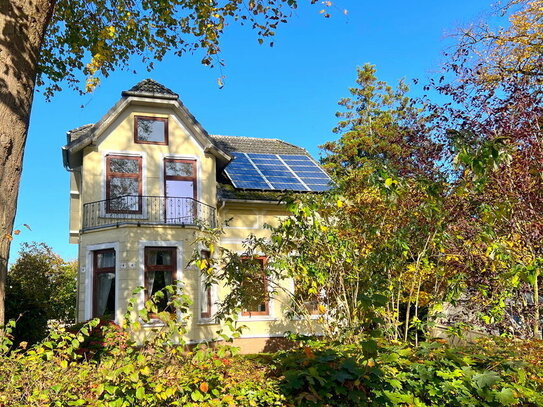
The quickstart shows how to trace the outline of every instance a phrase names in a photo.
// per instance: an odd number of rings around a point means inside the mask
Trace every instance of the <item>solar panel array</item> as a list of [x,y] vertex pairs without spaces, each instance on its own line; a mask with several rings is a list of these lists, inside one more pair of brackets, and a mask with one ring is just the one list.
[[325,191],[331,188],[331,179],[310,157],[303,155],[284,155],[249,153],[233,153],[234,157],[224,171],[236,188],[245,189],[270,190],[313,191]]

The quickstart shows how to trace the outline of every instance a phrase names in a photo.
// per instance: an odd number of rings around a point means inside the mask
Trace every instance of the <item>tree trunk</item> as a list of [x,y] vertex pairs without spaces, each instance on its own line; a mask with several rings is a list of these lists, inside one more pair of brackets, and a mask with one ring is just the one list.
[[50,21],[54,6],[54,0],[0,0],[0,197],[0,326],[5,322],[5,288],[10,244],[12,237],[23,157],[29,122],[36,77],[39,53],[47,27]]

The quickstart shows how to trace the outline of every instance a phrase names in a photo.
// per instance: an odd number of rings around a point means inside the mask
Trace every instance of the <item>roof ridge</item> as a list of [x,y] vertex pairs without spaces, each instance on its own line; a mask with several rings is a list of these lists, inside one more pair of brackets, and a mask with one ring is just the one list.
[[160,98],[173,99],[178,99],[179,95],[178,94],[159,82],[151,78],[147,78],[140,81],[133,86],[128,90],[122,91],[122,96],[136,96],[140,95],[156,97]]
[[211,137],[227,137],[240,138],[256,140],[265,140],[276,141],[284,143],[291,146],[305,150],[307,150],[304,148],[299,146],[281,139],[277,138],[256,137],[242,136],[222,135],[214,134],[210,134]]
[[223,135],[216,134],[210,134],[210,136],[217,137],[224,137],[243,138],[248,139],[267,140],[275,140],[282,141],[282,140],[275,138],[254,137],[244,136]]

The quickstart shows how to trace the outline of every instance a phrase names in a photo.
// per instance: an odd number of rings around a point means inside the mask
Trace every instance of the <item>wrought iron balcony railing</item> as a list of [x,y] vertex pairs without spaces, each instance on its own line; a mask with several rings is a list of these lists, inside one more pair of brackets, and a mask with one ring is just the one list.
[[144,225],[171,225],[215,227],[215,208],[192,198],[183,197],[146,196],[127,195],[109,199],[87,203],[83,205],[82,231],[86,231],[99,228],[129,224]]

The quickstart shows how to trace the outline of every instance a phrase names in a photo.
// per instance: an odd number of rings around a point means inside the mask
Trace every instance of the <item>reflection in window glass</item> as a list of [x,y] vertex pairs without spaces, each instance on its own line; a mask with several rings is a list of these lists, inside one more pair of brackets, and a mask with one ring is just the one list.
[[137,195],[139,188],[139,183],[137,179],[131,178],[123,178],[111,177],[110,180],[110,198],[126,195]]
[[[204,277],[205,276],[201,275],[201,280],[200,285],[201,289],[200,296],[200,318],[211,318],[212,314],[212,304],[211,287],[204,284]],[[210,259],[210,252],[207,250],[201,250],[201,257],[205,259]]]
[[109,162],[110,166],[110,172],[125,173],[139,173],[138,165],[138,161],[133,159],[110,158]]
[[165,170],[166,176],[182,176],[191,177],[193,174],[193,163],[189,162],[169,161],[165,161]]
[[171,249],[165,250],[161,250],[149,249],[148,252],[148,265],[153,265],[151,266],[160,265],[171,265]]
[[136,117],[136,142],[151,143],[158,143],[162,144],[167,142],[166,138],[167,126],[167,119],[163,118]]
[[242,259],[244,263],[249,263],[254,267],[254,271],[255,272],[244,278],[243,285],[246,291],[250,296],[245,299],[245,309],[242,313],[242,315],[269,315],[269,303],[268,282],[264,271],[264,267],[266,259],[263,257],[258,258],[246,258]]
[[106,206],[107,213],[140,213],[142,200],[141,197],[141,178],[142,158],[116,155],[107,156],[106,187],[106,197],[107,201]]
[[111,250],[106,251],[96,252],[97,260],[97,267],[98,269],[111,267],[115,267],[115,252]]

